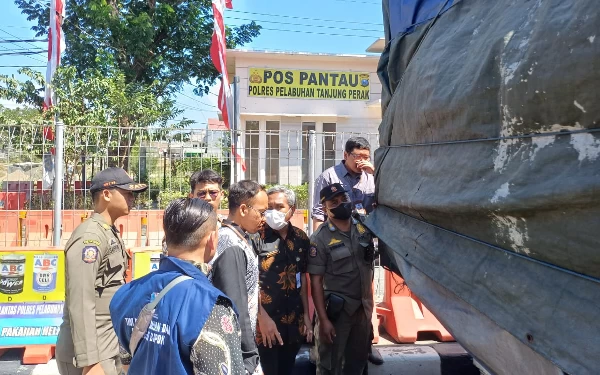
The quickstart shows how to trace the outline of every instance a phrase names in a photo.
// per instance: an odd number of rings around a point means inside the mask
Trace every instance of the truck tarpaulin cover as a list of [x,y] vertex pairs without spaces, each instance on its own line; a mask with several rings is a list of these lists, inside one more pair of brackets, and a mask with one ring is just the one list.
[[600,13],[597,0],[463,1],[383,0],[386,46],[378,68],[383,87],[382,100],[383,120],[380,127],[380,147],[376,152],[376,187],[379,206],[368,219],[368,225],[383,242],[383,256],[390,267],[403,275],[409,287],[485,368],[496,374],[560,374],[559,368],[570,374],[597,374],[600,368],[600,91]]

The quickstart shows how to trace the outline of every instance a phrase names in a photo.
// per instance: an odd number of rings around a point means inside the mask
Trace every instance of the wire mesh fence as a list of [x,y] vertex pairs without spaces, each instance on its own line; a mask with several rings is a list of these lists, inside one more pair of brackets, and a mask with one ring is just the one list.
[[[198,128],[177,129],[159,128],[65,127],[62,242],[66,242],[71,232],[92,210],[91,195],[88,190],[92,177],[99,171],[109,166],[118,166],[126,169],[133,179],[148,184],[148,190],[137,197],[135,208],[129,218],[120,220],[120,232],[129,246],[140,245],[140,217],[149,217],[150,226],[149,243],[158,246],[162,238],[160,225],[162,210],[173,199],[187,195],[190,191],[189,179],[194,171],[210,168],[223,176],[225,189],[229,186],[234,174],[230,152],[232,141],[237,137],[238,152],[243,156],[245,170],[238,164],[237,180],[252,179],[266,185],[284,184],[292,188],[298,196],[298,209],[307,210],[309,197],[308,181],[310,160],[315,159],[315,175],[343,160],[344,144],[348,138],[359,135],[367,138],[374,148],[378,143],[377,134],[362,134],[350,132],[335,132],[335,124],[323,124],[323,132],[317,133],[313,156],[309,151],[309,132],[315,130],[314,123],[303,123],[301,129],[281,130],[278,122],[266,121],[266,129],[260,129],[257,122],[247,121],[245,130],[236,132]],[[10,246],[23,243],[24,236],[28,245],[47,246],[51,244],[53,227],[51,211],[54,207],[52,188],[54,174],[53,143],[44,137],[43,125],[0,125],[0,246]],[[20,222],[24,223],[26,230],[22,233]],[[226,209],[226,199],[221,208]]]

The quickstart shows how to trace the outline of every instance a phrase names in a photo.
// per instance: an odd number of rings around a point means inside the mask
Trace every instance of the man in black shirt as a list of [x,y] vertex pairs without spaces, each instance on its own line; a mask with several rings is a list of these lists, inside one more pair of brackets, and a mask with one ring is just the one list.
[[268,209],[265,215],[266,225],[259,241],[260,303],[258,319],[257,341],[262,369],[265,375],[288,375],[292,373],[296,356],[306,336],[308,342],[312,341],[312,329],[308,309],[308,294],[306,278],[306,270],[307,254],[310,247],[309,237],[300,229],[292,226],[289,222],[295,211],[295,195],[293,191],[281,186],[277,186],[268,190]]

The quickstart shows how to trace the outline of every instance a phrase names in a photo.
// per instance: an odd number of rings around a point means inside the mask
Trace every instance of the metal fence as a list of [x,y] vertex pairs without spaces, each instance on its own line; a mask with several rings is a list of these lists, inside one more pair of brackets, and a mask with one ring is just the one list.
[[[227,188],[234,176],[230,154],[230,147],[234,134],[230,131],[189,128],[184,129],[71,127],[66,126],[65,137],[62,242],[66,242],[70,233],[92,210],[91,197],[87,189],[94,174],[107,167],[115,165],[125,168],[134,179],[148,184],[150,189],[138,196],[132,217],[138,218],[149,211],[158,210],[157,215],[174,198],[187,195],[190,191],[189,178],[193,172],[207,168],[213,169],[224,177]],[[27,217],[27,245],[45,246],[51,242],[53,228],[50,210],[54,207],[52,196],[53,165],[52,142],[45,140],[42,125],[0,125],[0,246],[10,246],[21,242],[19,215]],[[307,187],[311,176],[310,167],[314,165],[314,176],[343,159],[343,147],[348,138],[359,135],[368,139],[374,150],[378,144],[378,135],[348,132],[329,132],[315,133],[313,129],[304,125],[297,130],[282,130],[267,122],[267,130],[260,130],[249,121],[246,130],[237,132],[238,149],[244,161],[245,171],[238,165],[238,179],[252,179],[267,185],[284,184],[294,188],[299,198],[299,209],[308,209],[312,191]],[[130,220],[120,228],[125,240],[139,244],[139,235],[129,234],[140,231],[129,226],[140,226]],[[161,243],[157,234],[156,238],[150,236],[150,244]]]

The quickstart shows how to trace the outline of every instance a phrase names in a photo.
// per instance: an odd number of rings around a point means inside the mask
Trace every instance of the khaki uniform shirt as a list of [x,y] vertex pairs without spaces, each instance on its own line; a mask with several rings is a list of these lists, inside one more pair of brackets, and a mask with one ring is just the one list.
[[58,361],[72,363],[77,367],[84,367],[119,355],[119,344],[110,318],[109,305],[112,297],[118,288],[124,284],[129,256],[116,228],[108,224],[100,214],[94,213],[91,217],[76,228],[65,247],[66,271],[66,295],[63,318],[56,347],[56,357]]
[[352,223],[350,236],[336,228],[329,220],[319,227],[311,237],[311,246],[309,250],[307,273],[323,276],[325,300],[331,292],[345,299],[344,308],[347,314],[352,315],[362,306],[366,315],[370,319],[373,309],[373,295],[372,291],[373,269],[373,237],[366,227],[352,218]]

